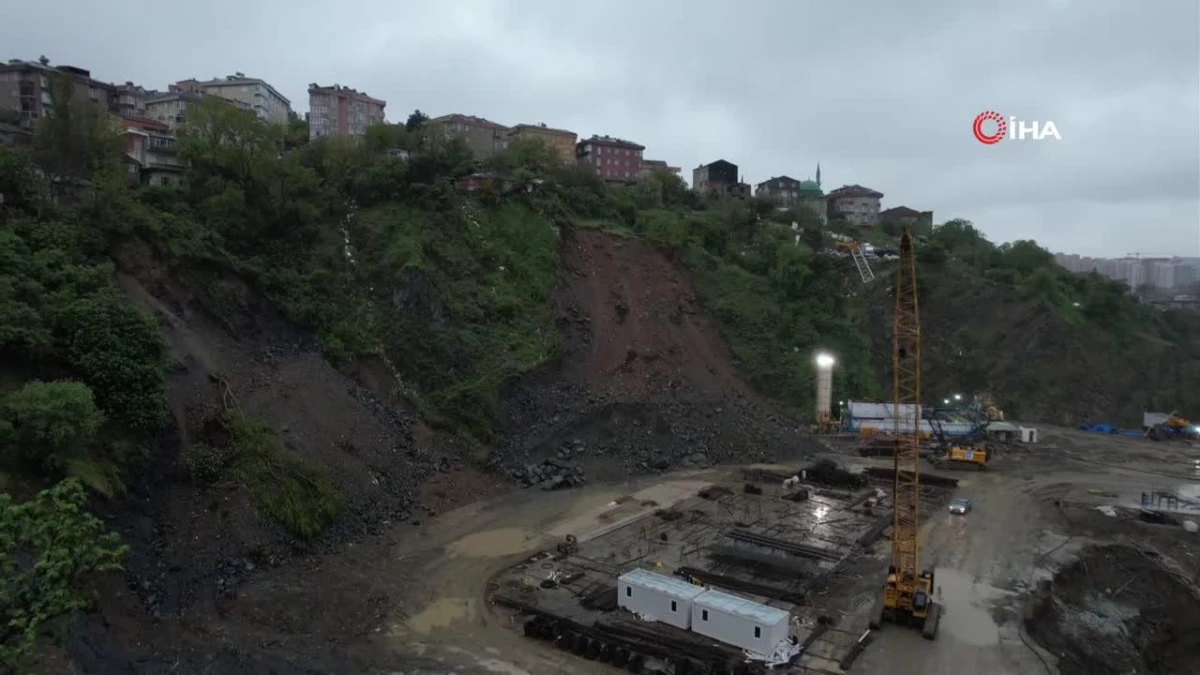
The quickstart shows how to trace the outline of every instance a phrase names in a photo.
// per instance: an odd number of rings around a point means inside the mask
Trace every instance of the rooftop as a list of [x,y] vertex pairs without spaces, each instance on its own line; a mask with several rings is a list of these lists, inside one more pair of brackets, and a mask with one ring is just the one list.
[[447,114],[428,120],[428,123],[442,123],[455,122],[494,129],[507,130],[505,126],[480,117],[460,114]]
[[694,604],[701,607],[720,611],[756,621],[765,625],[772,625],[789,620],[789,612],[717,590],[709,590],[694,599]]
[[859,197],[882,198],[884,194],[863,186],[855,184],[841,187],[830,192],[828,196],[832,198],[849,197]]
[[673,597],[690,599],[705,593],[705,588],[674,577],[658,574],[642,568],[638,568],[620,576],[619,581],[625,582],[637,587],[656,591]]
[[624,147],[641,150],[645,150],[645,146],[626,140],[606,135],[602,136],[594,135],[582,142],[589,143],[596,143],[619,147]]
[[897,206],[885,210],[880,213],[880,217],[895,216],[918,216],[921,212],[906,206]]
[[546,124],[542,123],[536,125],[532,124],[526,124],[522,123],[512,127],[510,131],[514,132],[527,129],[537,130],[543,132],[564,135],[576,136],[575,132],[562,129],[548,127]]
[[346,94],[371,101],[383,105],[385,101],[372,97],[365,92],[361,92],[349,87],[344,86],[337,84],[330,86],[321,86],[315,83],[310,83],[308,90],[308,94],[321,93],[329,93]]

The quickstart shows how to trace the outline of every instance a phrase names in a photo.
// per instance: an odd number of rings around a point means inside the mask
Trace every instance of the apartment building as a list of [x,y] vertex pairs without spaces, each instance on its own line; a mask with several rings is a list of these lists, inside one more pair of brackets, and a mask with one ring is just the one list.
[[670,166],[665,160],[657,160],[643,159],[641,169],[638,175],[639,178],[644,178],[650,175],[654,171],[664,171],[676,174],[681,174],[681,167]]
[[125,118],[121,141],[125,157],[125,162],[132,182],[149,185],[179,185],[182,181],[187,162],[179,156],[175,146],[176,139],[171,129],[164,123],[152,120],[135,118]]
[[149,90],[128,80],[124,85],[117,85],[118,109],[118,114],[123,117],[130,118],[142,118],[146,116],[146,103],[151,100],[162,96],[166,93],[153,90]]
[[191,92],[217,96],[246,109],[252,110],[259,119],[273,124],[288,124],[291,112],[290,101],[268,83],[261,79],[247,77],[239,71],[233,75],[206,81],[199,81],[195,79],[182,80],[169,87],[170,93]]
[[576,161],[594,168],[604,180],[616,182],[631,182],[636,180],[642,169],[644,146],[622,139],[609,136],[595,135],[576,144]]
[[372,97],[363,92],[336,84],[330,87],[323,87],[313,83],[308,90],[310,111],[308,115],[310,139],[328,136],[363,136],[370,125],[384,122],[386,102]]
[[704,193],[711,192],[720,195],[746,197],[750,195],[750,186],[738,180],[739,170],[737,165],[722,159],[700,166],[693,170],[693,190]]
[[919,211],[906,206],[898,206],[880,212],[878,220],[880,225],[889,224],[897,228],[906,227],[914,234],[928,234],[932,232],[933,224],[933,211]]
[[118,87],[92,78],[89,70],[67,65],[51,66],[48,59],[43,57],[37,61],[26,61],[14,59],[0,65],[0,108],[18,113],[21,127],[31,128],[51,113],[53,105],[50,93],[51,79],[56,75],[69,77],[74,83],[76,100],[89,101],[114,114],[119,113]]
[[829,217],[841,216],[851,223],[864,227],[873,227],[877,225],[880,212],[880,203],[883,193],[858,185],[850,185],[841,187],[830,192],[827,198]]
[[463,139],[477,160],[484,160],[507,148],[509,128],[486,119],[462,114],[448,114],[428,120],[423,124],[427,127],[441,128],[446,135],[458,136]]
[[148,99],[144,104],[144,118],[164,124],[173,133],[186,123],[188,118],[188,111],[202,100],[204,94],[191,90],[172,92]]
[[776,200],[780,209],[790,209],[795,206],[800,195],[800,181],[785,175],[772,178],[757,185],[755,189],[755,196],[767,197]]
[[576,163],[576,151],[577,135],[573,132],[561,129],[551,128],[543,123],[535,125],[529,124],[517,124],[508,131],[508,138],[510,142],[515,139],[526,138],[537,138],[542,140],[556,151],[563,163],[567,165]]

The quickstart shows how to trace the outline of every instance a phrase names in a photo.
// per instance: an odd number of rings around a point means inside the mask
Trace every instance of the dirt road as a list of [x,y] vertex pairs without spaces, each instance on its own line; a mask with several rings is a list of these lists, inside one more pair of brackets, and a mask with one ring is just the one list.
[[851,673],[901,675],[905,674],[946,675],[974,672],[996,675],[1050,672],[1020,634],[1022,595],[1033,583],[1035,549],[1056,538],[1045,529],[1038,512],[1031,504],[1030,489],[1018,489],[1007,475],[972,476],[960,484],[959,494],[973,499],[973,511],[963,517],[940,511],[924,528],[920,555],[924,565],[935,567],[935,599],[944,606],[937,640],[925,641],[918,631],[890,625],[884,627],[853,669]]
[[973,510],[964,517],[940,512],[922,529],[921,564],[935,567],[936,600],[944,606],[937,640],[925,641],[917,631],[887,625],[849,672],[864,675],[956,675],[969,671],[992,675],[1057,673],[1056,658],[1038,647],[1022,629],[1023,614],[1030,592],[1090,540],[1072,536],[1052,500],[1100,491],[1119,496],[1132,507],[1139,491],[1167,487],[1178,492],[1190,461],[1145,441],[1052,428],[1044,430],[1045,443],[1021,454],[1004,458],[987,473],[962,473],[958,494],[973,499]]

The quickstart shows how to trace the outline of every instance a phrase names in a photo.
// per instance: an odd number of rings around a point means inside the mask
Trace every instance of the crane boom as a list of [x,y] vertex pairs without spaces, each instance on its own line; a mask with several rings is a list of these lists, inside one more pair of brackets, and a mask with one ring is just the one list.
[[915,262],[911,237],[906,230],[901,236],[899,265],[895,290],[895,307],[893,327],[893,398],[896,447],[895,454],[894,518],[893,535],[893,562],[902,585],[915,585],[918,571],[918,545],[920,434],[920,368],[921,364],[919,312],[916,283]]
[[933,601],[934,574],[919,567],[919,513],[920,491],[919,471],[921,434],[920,421],[920,372],[921,368],[920,331],[915,260],[912,238],[906,227],[900,237],[900,256],[895,287],[895,308],[893,320],[893,372],[894,468],[892,558],[883,590],[869,622],[872,629],[880,628],[884,618],[920,627],[925,637],[931,640],[935,637],[940,617],[940,606]]

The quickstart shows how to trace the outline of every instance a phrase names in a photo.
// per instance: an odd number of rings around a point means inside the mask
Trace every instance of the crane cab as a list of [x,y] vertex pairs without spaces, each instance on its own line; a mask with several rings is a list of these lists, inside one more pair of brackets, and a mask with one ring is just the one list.
[[889,568],[883,595],[877,603],[869,623],[871,629],[876,630],[880,628],[884,621],[919,628],[925,638],[934,640],[940,618],[941,607],[933,600],[934,576],[931,571],[922,571],[914,582],[904,583],[893,564]]

